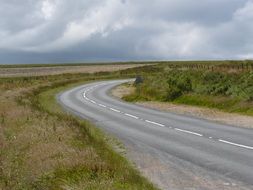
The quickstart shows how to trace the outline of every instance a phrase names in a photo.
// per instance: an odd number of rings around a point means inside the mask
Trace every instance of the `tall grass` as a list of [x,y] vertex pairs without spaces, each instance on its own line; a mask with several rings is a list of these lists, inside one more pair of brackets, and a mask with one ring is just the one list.
[[55,96],[58,92],[76,85],[96,80],[101,80],[117,78],[126,78],[135,76],[134,71],[123,74],[119,72],[90,74],[67,74],[54,76],[11,78],[0,80],[0,90],[1,88],[0,101],[0,189],[86,189],[155,189],[155,187],[142,177],[124,157],[113,150],[111,145],[104,134],[89,122],[80,120],[63,112],[56,102]]

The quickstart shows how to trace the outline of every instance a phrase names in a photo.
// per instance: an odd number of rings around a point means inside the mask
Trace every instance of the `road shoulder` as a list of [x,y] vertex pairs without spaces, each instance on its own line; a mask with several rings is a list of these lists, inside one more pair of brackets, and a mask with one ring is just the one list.
[[[191,116],[212,121],[219,123],[230,125],[238,127],[251,128],[253,128],[253,117],[232,113],[228,113],[220,111],[220,110],[201,107],[195,106],[184,105],[167,102],[160,102],[151,101],[147,102],[136,102],[136,104],[144,107],[172,113],[181,114],[189,116]],[[127,84],[122,84],[124,85],[117,86],[116,88],[112,89],[111,94],[115,97],[121,99],[123,97],[132,93],[134,89],[131,85]]]

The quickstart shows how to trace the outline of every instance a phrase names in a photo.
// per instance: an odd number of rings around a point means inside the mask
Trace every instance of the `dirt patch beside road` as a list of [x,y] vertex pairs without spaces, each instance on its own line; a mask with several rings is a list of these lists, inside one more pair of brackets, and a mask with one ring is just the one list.
[[132,68],[144,66],[148,64],[121,64],[117,65],[95,65],[71,66],[61,66],[41,67],[35,67],[15,68],[0,68],[0,77],[9,77],[30,76],[37,76],[50,75],[54,75],[68,73],[90,73],[103,72],[107,72],[123,70],[130,68]]
[[125,96],[126,96],[132,93],[135,89],[132,85],[131,83],[126,83],[128,84],[125,84],[118,86],[111,91],[112,95],[116,97],[121,99],[122,98]]
[[249,116],[245,116],[237,114],[231,113],[227,113],[214,109],[205,108],[193,106],[184,105],[180,105],[171,103],[155,102],[139,102],[136,104],[146,107],[160,110],[165,111],[181,114],[198,117],[201,118],[221,123],[240,127],[253,128],[253,117]]
[[[140,105],[149,108],[180,114],[189,115],[187,116],[192,116],[213,121],[224,124],[236,126],[238,127],[253,128],[253,117],[249,116],[239,115],[241,114],[228,113],[220,111],[216,109],[212,109],[194,106],[182,105],[166,102],[138,102],[135,104]],[[129,94],[134,90],[133,86],[123,84],[125,85],[118,86],[117,88],[113,89],[112,94],[117,97],[120,98]]]

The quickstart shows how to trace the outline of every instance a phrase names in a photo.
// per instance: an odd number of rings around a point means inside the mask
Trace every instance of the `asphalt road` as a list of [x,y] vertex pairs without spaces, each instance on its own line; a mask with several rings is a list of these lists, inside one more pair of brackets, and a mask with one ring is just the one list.
[[83,118],[93,121],[97,126],[119,138],[126,146],[128,155],[136,164],[141,171],[155,183],[164,189],[253,189],[253,130],[218,124],[197,118],[149,109],[121,101],[114,97],[110,96],[109,92],[113,87],[127,81],[125,80],[119,80],[115,81],[108,81],[98,82],[81,86],[62,93],[58,97],[59,102],[69,111]]

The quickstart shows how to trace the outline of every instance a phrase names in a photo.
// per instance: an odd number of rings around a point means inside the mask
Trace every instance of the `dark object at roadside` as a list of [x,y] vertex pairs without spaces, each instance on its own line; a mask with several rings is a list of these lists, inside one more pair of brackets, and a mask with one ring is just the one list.
[[135,81],[134,84],[137,85],[141,83],[143,83],[143,78],[141,76],[137,76]]

